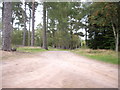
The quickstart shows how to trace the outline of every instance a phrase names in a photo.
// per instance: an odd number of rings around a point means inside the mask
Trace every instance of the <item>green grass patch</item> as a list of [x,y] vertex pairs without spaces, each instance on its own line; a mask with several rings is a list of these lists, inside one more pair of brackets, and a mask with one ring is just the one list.
[[40,52],[47,51],[47,50],[37,47],[21,47],[17,48],[17,51],[24,52]]
[[44,49],[39,47],[20,47],[16,49],[18,50],[16,51],[25,52],[37,52],[50,51],[69,51],[65,49],[60,49],[48,47],[50,48],[47,50]]
[[[99,50],[101,49],[97,50],[85,49],[75,49],[77,50],[72,50],[72,52],[74,52],[83,56],[85,56],[92,59],[97,60],[103,61],[109,63],[114,64],[118,64],[118,56],[116,52],[111,50]],[[120,64],[120,63],[119,62],[119,64]]]
[[70,51],[67,49],[61,49],[49,47],[49,50],[47,51]]

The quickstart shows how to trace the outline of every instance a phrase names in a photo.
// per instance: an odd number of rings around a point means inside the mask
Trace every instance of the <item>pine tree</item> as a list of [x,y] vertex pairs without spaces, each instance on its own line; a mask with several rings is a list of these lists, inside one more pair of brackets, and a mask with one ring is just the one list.
[[4,9],[3,13],[4,11],[3,15],[4,13],[3,22],[3,39],[2,46],[2,50],[6,51],[10,51],[11,49],[11,39],[12,25],[11,23],[12,19],[12,2],[4,2]]
[[43,2],[43,48],[47,50],[48,49],[47,45],[47,41],[46,28],[46,4],[47,3]]

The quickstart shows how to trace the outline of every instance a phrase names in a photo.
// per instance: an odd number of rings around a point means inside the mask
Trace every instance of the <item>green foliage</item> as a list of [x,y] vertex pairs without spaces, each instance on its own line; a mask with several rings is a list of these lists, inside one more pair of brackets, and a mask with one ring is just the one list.
[[[79,36],[83,36],[83,33],[81,32],[77,32],[80,28],[80,23],[81,25],[80,20],[81,18],[79,17],[78,19],[78,17],[80,10],[80,3],[74,2],[75,3],[65,2],[64,3],[58,2],[60,3],[56,2],[48,2],[50,3],[46,3],[48,12],[48,20],[49,18],[48,27],[48,45],[55,47],[67,49],[71,49],[75,48],[80,47],[80,40]],[[76,31],[76,33],[73,32]]]
[[115,39],[113,34],[111,33],[113,33],[111,29],[112,28],[104,28],[98,27],[100,28],[93,28],[91,29],[93,30],[89,29],[89,37],[90,39],[88,41],[88,46],[93,49],[115,49]]
[[14,28],[12,35],[12,45],[22,45],[22,38],[23,40],[22,35],[23,31],[19,30],[15,30]]
[[42,42],[43,38],[43,34],[42,36],[43,31],[42,26],[40,23],[37,27],[37,29],[35,31],[35,46],[41,46],[42,48],[43,42],[43,40]]
[[[22,45],[23,37],[23,31],[22,30],[18,30],[14,29],[12,33],[12,38],[11,42],[13,46],[20,45]],[[28,43],[27,40],[28,42],[28,30],[26,33],[26,40],[25,44],[27,47]],[[37,37],[36,36],[36,38],[37,38]]]
[[[21,26],[22,28],[23,24],[23,17],[24,19],[23,14],[24,13],[26,12],[22,9],[22,2],[12,2],[12,25],[16,19],[17,22],[15,22],[15,25],[18,25],[18,27]],[[27,18],[27,15],[26,16]]]
[[[117,3],[107,2],[101,2],[99,3],[95,2],[97,3],[93,3],[87,7],[88,9],[87,13],[88,15],[88,28],[87,26],[89,35],[88,37],[89,37],[88,43],[87,41],[89,47],[93,49],[115,49],[116,38],[115,38],[116,36],[114,35],[113,30],[112,24],[113,22],[115,26],[116,25],[117,28],[117,19],[118,20],[117,16],[118,18],[117,7]],[[117,33],[117,29],[116,30],[115,32]]]
[[[115,42],[116,44],[115,38],[113,33],[113,29],[111,25],[113,23],[117,27],[117,20],[118,15],[117,6],[119,4],[111,2],[87,3],[73,2],[63,2],[65,3],[59,2],[46,2],[47,12],[47,26],[47,34],[48,46],[59,48],[68,49],[73,49],[81,47],[81,45],[84,46],[87,44],[89,48],[96,49],[115,49]],[[21,7],[22,3],[20,2],[18,3],[13,3],[13,18],[14,20],[15,18],[19,21],[15,23],[18,25],[22,25],[23,21],[22,11],[23,13],[24,11]],[[39,25],[35,31],[35,46],[41,46],[42,48],[43,42],[43,32],[42,25]],[[19,31],[19,27],[17,32],[16,28],[15,30],[13,30],[12,40],[12,44],[15,45],[20,45],[22,44],[22,40],[23,34],[22,36],[22,31]],[[87,28],[88,35],[88,39],[89,38],[87,42],[81,41],[80,36],[86,36],[81,32],[78,30],[82,28]],[[28,6],[31,11],[32,9],[32,2],[28,2],[27,5]],[[38,3],[35,2],[35,9],[37,8],[38,4]],[[28,37],[26,34],[26,42]],[[26,44],[27,46],[27,41]],[[84,20],[84,24],[83,22]]]

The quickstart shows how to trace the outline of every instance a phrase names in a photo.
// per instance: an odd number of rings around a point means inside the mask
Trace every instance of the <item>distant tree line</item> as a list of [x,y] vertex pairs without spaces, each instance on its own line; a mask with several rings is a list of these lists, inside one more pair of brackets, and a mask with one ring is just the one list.
[[[8,51],[12,49],[11,45],[35,46],[40,46],[44,48],[44,49],[48,49],[48,45],[55,48],[70,49],[80,48],[82,44],[83,40],[82,41],[80,37],[85,37],[85,43],[87,47],[94,49],[113,49],[117,51],[119,50],[119,40],[120,34],[119,29],[120,31],[119,19],[120,15],[119,13],[120,9],[119,8],[120,6],[118,2],[101,2],[97,3],[97,2],[92,3],[70,2],[44,2],[39,4],[33,0],[33,2],[3,2],[2,11],[2,24],[3,22],[2,29],[2,49],[6,51]],[[35,14],[36,10],[39,5],[43,5],[43,24],[39,24],[37,28],[35,30]],[[79,30],[83,29],[85,33],[85,34]],[[28,29],[26,25],[27,23],[29,24],[29,28]],[[16,27],[13,26],[18,26]]]

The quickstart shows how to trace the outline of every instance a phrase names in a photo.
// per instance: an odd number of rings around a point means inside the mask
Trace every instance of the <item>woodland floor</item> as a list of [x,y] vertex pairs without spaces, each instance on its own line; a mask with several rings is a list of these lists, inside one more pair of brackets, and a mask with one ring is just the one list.
[[30,53],[10,52],[1,52],[3,53],[2,55],[3,57],[2,62],[0,66],[2,66],[2,88],[117,88],[118,86],[118,67],[117,65],[109,64],[93,60],[87,58],[82,56],[78,56],[78,55],[68,51],[44,51],[46,52],[34,53],[35,54]]

